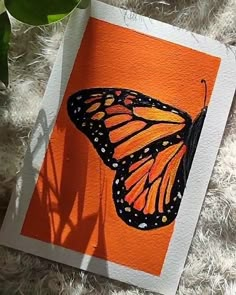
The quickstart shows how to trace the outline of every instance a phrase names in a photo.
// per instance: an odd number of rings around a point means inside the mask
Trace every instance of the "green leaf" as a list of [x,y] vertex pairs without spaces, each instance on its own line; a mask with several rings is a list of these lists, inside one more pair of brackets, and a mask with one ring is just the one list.
[[7,87],[8,83],[8,54],[9,44],[11,32],[11,27],[10,22],[8,16],[6,12],[0,14],[0,79]]
[[0,16],[4,11],[5,13],[6,8],[5,7],[4,1],[2,0],[0,0]]
[[89,6],[90,2],[90,0],[81,0],[79,4],[78,3],[78,8],[83,9],[87,8]]
[[83,8],[85,7],[87,0],[5,0],[5,5],[10,14],[15,18],[20,21],[32,25],[42,25],[47,24],[58,21],[66,16],[79,4],[81,4]]

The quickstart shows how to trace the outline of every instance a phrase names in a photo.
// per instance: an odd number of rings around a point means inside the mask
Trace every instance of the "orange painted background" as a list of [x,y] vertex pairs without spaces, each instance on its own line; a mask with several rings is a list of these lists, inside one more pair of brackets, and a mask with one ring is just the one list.
[[[25,220],[22,230],[22,234],[40,240],[101,258],[156,275],[160,275],[163,263],[174,228],[174,223],[159,229],[148,231],[140,231],[125,224],[116,214],[112,196],[112,184],[114,177],[114,172],[104,165],[89,141],[80,131],[76,129],[68,117],[66,109],[67,100],[70,95],[84,88],[101,87],[121,87],[135,90],[163,101],[188,112],[194,120],[204,104],[204,88],[200,81],[206,79],[208,86],[208,103],[214,84],[220,62],[218,58],[171,43],[97,20],[90,19],[68,84],[64,98],[50,141],[40,173]],[[81,265],[78,259],[78,267]]]

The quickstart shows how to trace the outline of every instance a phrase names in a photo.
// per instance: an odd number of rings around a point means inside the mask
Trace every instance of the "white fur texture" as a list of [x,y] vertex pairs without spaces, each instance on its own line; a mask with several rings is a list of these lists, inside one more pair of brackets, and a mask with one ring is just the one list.
[[[27,143],[29,134],[37,116],[37,112],[64,30],[64,23],[48,27],[38,28],[29,27],[12,20],[14,32],[11,44],[10,63],[10,86],[8,90],[0,84],[0,207],[2,219],[14,184],[15,177],[21,166]],[[235,102],[232,107],[225,134],[217,160],[203,207],[198,225],[181,280],[178,293],[182,295],[221,294],[231,295],[236,294],[236,131],[236,107]],[[143,291],[133,287],[106,279],[22,253],[12,250],[0,246],[0,294],[56,294],[71,295],[94,294],[129,295],[148,294]],[[185,28],[192,31],[206,35],[232,45],[236,43],[236,0],[164,0],[160,1],[122,0],[104,0],[104,2],[127,8],[144,15]],[[133,17],[132,13],[127,13],[127,17]]]

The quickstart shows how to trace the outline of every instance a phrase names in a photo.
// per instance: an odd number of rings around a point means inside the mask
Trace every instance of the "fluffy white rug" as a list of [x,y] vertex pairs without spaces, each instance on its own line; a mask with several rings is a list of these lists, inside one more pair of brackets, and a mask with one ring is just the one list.
[[[2,218],[6,209],[12,189],[14,185],[15,177],[21,166],[30,131],[36,119],[38,107],[42,98],[64,29],[65,22],[49,27],[39,28],[28,27],[12,20],[14,32],[11,44],[10,63],[10,86],[8,90],[0,84],[0,209]],[[224,294],[231,295],[236,294],[236,131],[236,107],[234,103],[231,112],[224,137],[211,180],[198,225],[192,245],[181,280],[178,293],[183,295],[194,294]],[[145,294],[142,290],[73,269],[37,258],[26,254],[0,247],[0,294],[66,294],[70,295],[89,294],[114,294],[118,295]],[[103,0],[105,2],[130,9],[141,14],[155,18],[211,37],[232,45],[236,43],[236,0],[165,0],[160,1],[122,0]],[[133,17],[129,12],[127,17]]]

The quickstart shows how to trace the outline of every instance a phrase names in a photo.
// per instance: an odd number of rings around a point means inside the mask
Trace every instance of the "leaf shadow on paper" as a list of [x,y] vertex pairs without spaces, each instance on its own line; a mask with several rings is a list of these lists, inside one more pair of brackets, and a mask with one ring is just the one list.
[[[67,256],[67,251],[68,245],[74,244],[74,250],[79,252],[73,266],[84,268],[89,271],[98,272],[104,276],[108,276],[107,265],[105,260],[99,260],[95,258],[101,255],[106,258],[106,243],[104,233],[103,210],[100,203],[97,213],[84,217],[83,210],[86,205],[84,197],[86,182],[86,170],[81,173],[80,167],[72,173],[73,177],[69,180],[79,185],[68,187],[64,181],[69,167],[67,163],[69,159],[63,158],[62,165],[67,167],[61,169],[62,175],[59,177],[56,167],[56,156],[53,151],[49,139],[49,131],[52,127],[48,125],[45,110],[41,110],[34,129],[41,135],[37,137],[37,142],[31,146],[32,150],[28,155],[28,160],[22,172],[21,196],[25,196],[25,194],[34,194],[34,208],[37,208],[37,212],[28,210],[26,217],[26,223],[31,224],[34,230],[30,229],[30,237],[49,243],[52,246],[47,248],[51,253],[47,253],[46,257],[56,257],[53,253],[56,245],[60,246],[60,256],[64,255]],[[98,238],[92,254],[85,266],[82,266],[84,258],[83,254],[86,250],[90,241],[90,237],[97,223],[98,231]],[[43,166],[39,173],[34,166],[33,161],[42,150],[47,151]],[[35,178],[38,173],[38,178],[43,179],[41,188],[35,187],[34,191],[29,192],[29,184],[35,183]],[[77,224],[71,223],[70,216],[72,207],[75,206],[75,201],[77,206]],[[71,144],[64,145],[64,155],[70,153]],[[65,141],[70,140],[68,131],[64,129],[65,133]],[[88,159],[83,157],[83,167],[86,167]],[[56,204],[51,198],[52,193],[57,199]],[[23,234],[27,236],[27,226],[25,231],[23,225]],[[50,168],[53,175],[50,180],[49,173]],[[20,203],[18,214],[21,214],[21,205]],[[65,238],[65,228],[68,233]],[[80,156],[80,152],[78,152],[78,157]],[[75,199],[79,196],[79,200]]]

